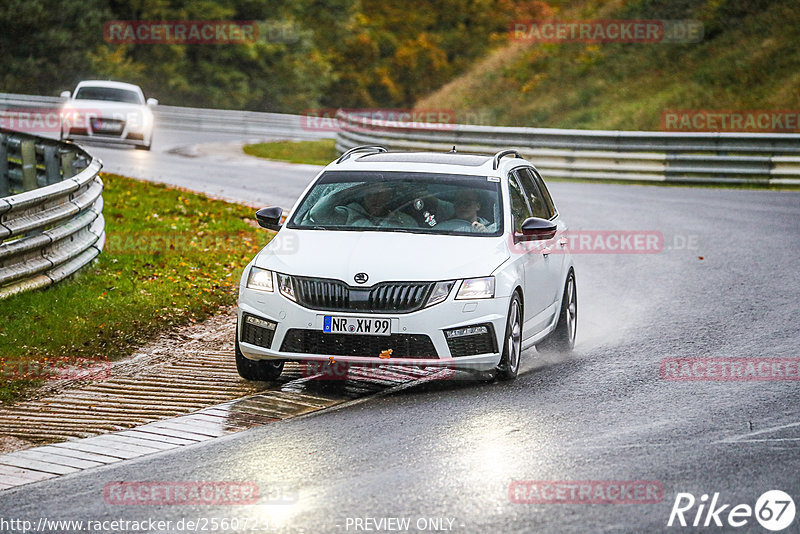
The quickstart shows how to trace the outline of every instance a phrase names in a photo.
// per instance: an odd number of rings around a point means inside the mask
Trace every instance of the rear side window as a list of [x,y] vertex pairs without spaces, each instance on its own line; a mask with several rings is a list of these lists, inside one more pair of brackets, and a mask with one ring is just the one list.
[[545,194],[536,182],[536,177],[531,168],[523,168],[516,171],[533,214],[532,216],[548,220],[554,216],[554,209],[549,194]]

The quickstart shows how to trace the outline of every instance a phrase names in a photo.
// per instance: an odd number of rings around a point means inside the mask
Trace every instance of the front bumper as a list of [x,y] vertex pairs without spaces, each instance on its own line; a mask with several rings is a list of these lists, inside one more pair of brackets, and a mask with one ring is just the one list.
[[83,133],[77,133],[73,130],[64,134],[64,140],[69,140],[78,142],[83,141],[91,141],[104,143],[146,146],[150,144],[149,135],[140,133],[126,133],[123,135],[115,135],[95,134],[92,132],[87,132],[84,128]]
[[[240,291],[239,300],[237,337],[242,355],[252,360],[276,359],[302,361],[329,362],[332,355],[336,362],[345,362],[351,365],[378,365],[382,364],[443,367],[481,371],[491,370],[499,364],[503,343],[503,336],[510,297],[474,300],[454,300],[454,291],[445,302],[410,313],[329,312],[307,309],[288,299],[278,292],[268,293],[242,287]],[[378,340],[379,336],[363,336],[355,334],[322,334],[324,318],[327,314],[342,317],[361,317],[390,319],[392,336]],[[454,356],[451,349],[454,340],[449,344],[444,331],[485,324],[494,343],[479,345],[481,353]],[[254,338],[248,329],[247,339],[243,338],[244,320],[246,314],[276,324],[269,340]],[[307,352],[287,351],[286,347],[298,347],[298,330],[303,332],[299,337],[306,341],[305,347],[335,346],[340,350],[344,339],[348,354],[317,351]],[[423,337],[428,337],[433,350],[413,357],[398,357],[380,358],[380,352],[392,348],[395,354],[408,354],[420,351],[409,347],[426,346],[420,342]],[[345,336],[334,343],[326,343],[333,338],[322,336]],[[353,354],[363,347],[365,351]],[[465,351],[462,344],[458,350]]]

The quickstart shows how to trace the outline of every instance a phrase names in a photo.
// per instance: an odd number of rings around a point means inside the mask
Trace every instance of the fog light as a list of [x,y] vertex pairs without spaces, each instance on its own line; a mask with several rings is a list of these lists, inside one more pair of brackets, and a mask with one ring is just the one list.
[[477,335],[489,333],[486,326],[475,326],[473,327],[468,327],[450,330],[445,332],[448,339],[473,335]]
[[245,323],[259,327],[270,330],[275,330],[276,326],[276,323],[268,321],[249,315],[245,319]]

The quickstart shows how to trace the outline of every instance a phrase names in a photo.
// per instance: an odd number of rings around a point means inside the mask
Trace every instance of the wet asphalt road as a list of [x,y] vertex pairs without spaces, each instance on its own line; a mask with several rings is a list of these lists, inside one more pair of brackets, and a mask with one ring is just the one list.
[[[153,149],[149,152],[136,150],[132,147],[92,143],[83,145],[89,152],[104,161],[103,171],[181,187],[204,193],[214,197],[233,200],[257,207],[277,205],[289,210],[304,186],[308,184],[321,167],[306,165],[295,165],[242,156],[240,146],[242,142],[259,142],[261,138],[242,139],[242,135],[164,130],[157,130],[154,134]],[[276,131],[276,138],[286,138],[296,140],[313,140],[329,134],[300,130]],[[211,143],[215,145],[213,150],[204,148]]]
[[[663,380],[658,371],[661,359],[675,357],[800,357],[800,286],[797,263],[800,258],[800,193],[588,184],[551,183],[552,196],[574,230],[657,230],[665,236],[665,249],[657,254],[581,254],[575,258],[579,295],[579,330],[576,351],[568,356],[546,357],[527,350],[519,378],[510,384],[449,380],[418,386],[331,411],[272,424],[213,441],[38,483],[0,494],[0,518],[107,520],[170,520],[173,532],[178,521],[237,518],[240,528],[226,531],[337,532],[358,532],[355,519],[408,518],[413,532],[430,519],[443,517],[442,526],[459,532],[698,532],[697,528],[666,527],[677,492],[719,494],[720,504],[753,504],[765,490],[782,489],[800,503],[800,393],[797,381],[687,382]],[[110,481],[186,481],[256,481],[263,496],[258,504],[237,506],[127,506],[106,504],[102,489]],[[513,481],[647,480],[661,483],[664,498],[656,504],[523,504],[510,501],[509,484]],[[314,174],[309,169],[274,175],[288,191],[297,193]],[[767,532],[752,517],[744,527],[707,527],[704,532]],[[267,496],[275,488],[295,498],[291,504],[271,504]],[[797,519],[784,532],[800,532]],[[693,521],[697,505],[685,517]]]

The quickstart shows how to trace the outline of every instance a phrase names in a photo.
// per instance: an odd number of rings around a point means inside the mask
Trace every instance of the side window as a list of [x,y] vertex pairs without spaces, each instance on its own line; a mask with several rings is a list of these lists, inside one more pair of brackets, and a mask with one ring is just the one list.
[[543,196],[546,205],[551,215],[555,215],[556,211],[555,207],[549,192],[541,176],[537,172],[533,171],[533,175],[534,181],[538,187]]
[[532,170],[528,168],[524,168],[517,171],[520,181],[532,210],[533,216],[544,219],[549,219],[554,215],[554,211],[551,209],[552,201],[548,202],[548,200],[535,181],[535,177]]
[[521,232],[521,228],[524,221],[532,216],[531,212],[522,189],[517,181],[516,173],[511,173],[509,177],[510,207],[513,218],[515,232]]

